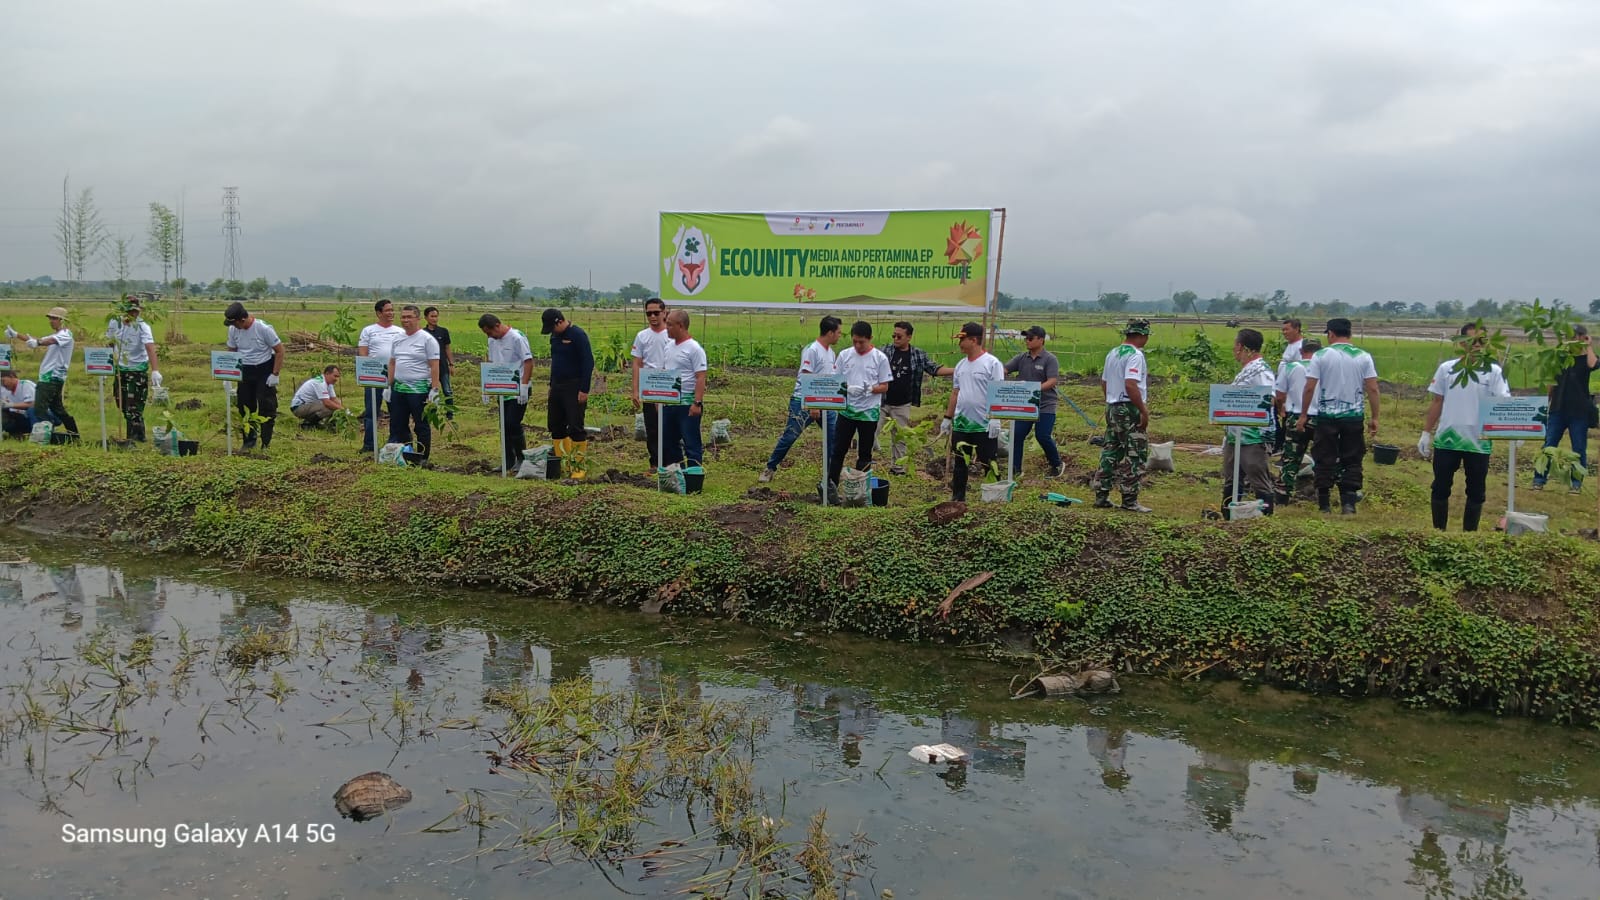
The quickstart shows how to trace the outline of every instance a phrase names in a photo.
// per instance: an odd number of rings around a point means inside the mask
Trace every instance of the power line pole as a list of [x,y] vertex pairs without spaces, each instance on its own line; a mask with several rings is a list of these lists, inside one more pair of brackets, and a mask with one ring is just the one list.
[[225,250],[224,271],[226,280],[238,280],[241,266],[239,251],[239,208],[238,187],[224,187],[223,204],[223,227],[225,239]]

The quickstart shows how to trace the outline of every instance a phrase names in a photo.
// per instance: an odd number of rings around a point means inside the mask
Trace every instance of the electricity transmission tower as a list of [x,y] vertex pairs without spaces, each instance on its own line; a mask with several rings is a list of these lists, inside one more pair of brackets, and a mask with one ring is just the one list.
[[224,266],[225,278],[230,281],[239,279],[241,267],[239,249],[239,208],[238,187],[224,187],[223,204],[223,227],[225,239],[225,257]]

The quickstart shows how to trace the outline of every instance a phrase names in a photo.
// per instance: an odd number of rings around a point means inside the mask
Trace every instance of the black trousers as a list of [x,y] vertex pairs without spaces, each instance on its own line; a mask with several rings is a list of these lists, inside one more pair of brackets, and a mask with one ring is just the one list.
[[1332,489],[1336,479],[1342,494],[1353,495],[1363,487],[1363,465],[1365,450],[1365,422],[1363,417],[1341,418],[1318,416],[1311,451],[1315,466],[1315,485],[1319,492]]
[[[965,501],[969,477],[969,469],[975,469],[979,472],[980,480],[990,471],[998,450],[998,439],[988,436],[987,432],[955,432],[953,436],[954,444],[952,483],[952,499],[960,501]],[[968,448],[965,453],[974,455],[974,462],[969,466],[964,460],[964,447]]]
[[[431,453],[431,427],[425,417],[427,394],[409,393],[391,390],[389,443],[413,444],[413,452],[420,452],[425,459]],[[413,426],[415,430],[415,439],[413,442]]]
[[507,469],[514,472],[521,465],[522,455],[526,448],[526,442],[523,424],[527,405],[520,402],[514,397],[506,397],[503,402],[502,425],[504,433],[503,452]]
[[858,435],[860,440],[856,468],[863,471],[870,468],[878,423],[871,421],[859,421],[840,414],[837,418],[834,432],[831,438],[828,483],[837,485],[849,450],[851,440]]
[[588,441],[584,418],[586,404],[580,403],[577,396],[582,386],[579,381],[551,382],[547,398],[548,404],[547,423],[552,439],[557,440],[567,438],[577,441]]
[[1491,454],[1434,448],[1432,494],[1433,499],[1447,501],[1452,493],[1455,473],[1458,468],[1463,469],[1465,474],[1465,497],[1468,504],[1484,504],[1486,497],[1486,481],[1491,459]]
[[648,456],[652,470],[658,469],[660,465],[659,458],[660,422],[664,415],[661,411],[663,407],[658,404],[642,404],[641,409],[644,416]]
[[265,449],[270,446],[278,403],[276,387],[269,387],[265,381],[272,373],[273,362],[269,360],[260,364],[241,366],[242,378],[237,390],[237,406],[242,416],[245,411],[253,412],[265,418],[258,431],[247,434],[243,441],[243,448],[248,449],[255,445],[259,436],[261,448]]

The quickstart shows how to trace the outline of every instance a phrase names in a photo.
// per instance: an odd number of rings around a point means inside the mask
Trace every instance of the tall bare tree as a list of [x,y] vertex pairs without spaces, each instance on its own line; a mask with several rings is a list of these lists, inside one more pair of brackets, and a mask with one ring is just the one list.
[[58,235],[65,250],[64,254],[67,264],[69,281],[80,282],[84,280],[87,264],[101,253],[107,243],[108,235],[93,198],[92,188],[85,188],[68,204],[64,203],[63,215],[64,223],[58,223]]
[[130,250],[132,241],[125,236],[118,236],[111,240],[110,259],[114,281],[119,299],[126,291],[131,272],[131,261]]
[[163,285],[168,281],[172,265],[178,254],[177,248],[180,241],[180,227],[178,218],[170,208],[160,203],[153,202],[149,204],[150,216],[147,244],[147,253],[161,264]]
[[63,178],[63,190],[62,207],[56,225],[57,229],[56,237],[65,272],[65,280],[69,282],[73,281],[73,248],[74,244],[73,221],[71,216],[69,198],[69,176]]

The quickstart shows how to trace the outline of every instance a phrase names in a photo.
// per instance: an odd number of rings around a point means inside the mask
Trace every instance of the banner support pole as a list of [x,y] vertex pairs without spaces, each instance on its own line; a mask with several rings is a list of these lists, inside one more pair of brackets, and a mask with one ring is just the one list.
[[102,451],[108,450],[108,444],[107,425],[105,407],[105,377],[98,378],[99,390],[100,427],[102,438]]
[[827,420],[828,410],[823,410],[820,415],[820,421],[822,433],[822,468],[820,497],[822,507],[826,508],[828,504],[827,489],[828,485],[827,476],[829,463],[828,446],[828,433]]
[[998,238],[995,244],[995,271],[991,295],[986,303],[985,318],[988,326],[985,330],[991,351],[994,344],[994,340],[998,325],[998,298],[1000,282],[1001,268],[1003,261],[1003,246],[1007,209],[1002,207],[990,212],[998,212],[1000,221]]
[[499,414],[498,419],[500,443],[501,447],[501,474],[503,479],[507,477],[508,467],[505,451],[506,424],[505,419],[506,397],[502,394],[499,399],[498,410]]
[[226,450],[228,457],[232,456],[233,443],[232,438],[232,418],[231,414],[233,406],[233,397],[229,387],[229,382],[223,381],[223,386],[225,398],[226,444]]

